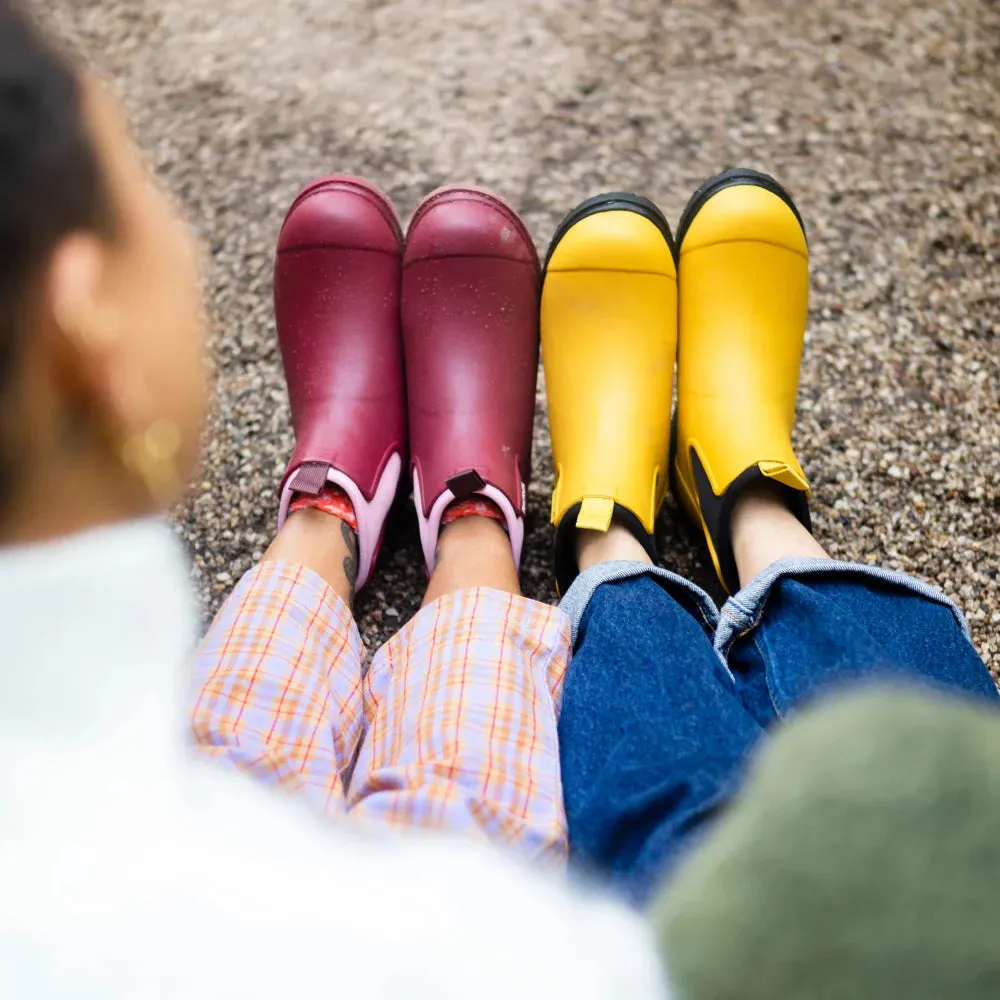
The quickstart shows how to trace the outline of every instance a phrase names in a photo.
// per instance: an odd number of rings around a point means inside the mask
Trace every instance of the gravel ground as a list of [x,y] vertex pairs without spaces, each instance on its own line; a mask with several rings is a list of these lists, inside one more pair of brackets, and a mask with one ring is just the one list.
[[[181,197],[210,252],[216,401],[202,477],[177,522],[193,553],[195,579],[207,616],[265,547],[273,529],[277,478],[292,447],[270,303],[271,252],[285,208],[302,184],[318,173],[347,170],[371,177],[394,198],[405,218],[424,194],[442,183],[470,181],[494,187],[518,207],[543,247],[563,213],[586,194],[624,188],[653,196],[673,219],[698,181],[729,164],[772,171],[792,189],[807,221],[813,256],[813,293],[796,443],[814,487],[816,532],[834,555],[909,571],[937,583],[968,612],[979,649],[995,672],[1000,670],[1000,403],[1000,284],[997,280],[1000,18],[997,0],[836,0],[240,0],[46,0],[42,7],[117,84],[162,177]],[[404,508],[390,531],[380,570],[358,607],[366,643],[375,645],[415,612],[424,586],[413,516]],[[524,581],[528,594],[552,600],[546,510],[552,475],[541,395]],[[666,563],[705,582],[705,557],[671,505],[661,518],[661,549]]]

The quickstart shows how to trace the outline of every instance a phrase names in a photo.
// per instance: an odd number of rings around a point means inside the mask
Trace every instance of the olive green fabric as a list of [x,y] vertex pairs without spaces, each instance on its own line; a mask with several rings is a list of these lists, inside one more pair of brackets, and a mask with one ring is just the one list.
[[672,986],[681,1000],[862,1000],[1000,997],[1000,713],[954,701],[897,691],[853,695],[787,723],[760,755],[745,792],[702,847],[686,862],[653,911]]

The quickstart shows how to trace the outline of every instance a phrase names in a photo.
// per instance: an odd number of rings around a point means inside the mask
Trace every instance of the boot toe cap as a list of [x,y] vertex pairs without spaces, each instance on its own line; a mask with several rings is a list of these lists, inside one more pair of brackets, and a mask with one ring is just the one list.
[[408,235],[404,263],[409,264],[419,261],[452,257],[493,257],[538,267],[537,253],[528,233],[514,211],[495,195],[475,189],[446,189],[430,196],[418,209]]
[[348,178],[333,177],[319,181],[305,189],[293,205],[286,218],[279,237],[278,252],[318,249],[336,249],[367,250],[398,255],[401,251],[401,242],[393,212],[385,198],[367,183]]
[[680,250],[681,256],[718,244],[741,242],[760,242],[779,246],[803,256],[809,256],[805,235],[794,212],[780,197],[764,188],[750,184],[740,184],[723,189],[709,199],[698,211],[684,235]]
[[656,274],[676,279],[676,269],[671,248],[658,228],[647,218],[629,210],[611,210],[587,216],[569,229],[553,249],[547,267],[549,273],[564,271],[612,271]]

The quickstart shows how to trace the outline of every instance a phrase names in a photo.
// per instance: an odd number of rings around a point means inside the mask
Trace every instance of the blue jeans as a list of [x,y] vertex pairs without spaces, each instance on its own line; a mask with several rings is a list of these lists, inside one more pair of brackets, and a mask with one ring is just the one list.
[[906,576],[865,566],[811,559],[782,560],[719,609],[703,591],[676,575],[636,563],[607,563],[581,574],[562,602],[574,625],[574,657],[567,675],[559,732],[572,864],[606,881],[636,905],[644,904],[738,788],[751,751],[773,723],[824,692],[855,683],[901,680],[998,702],[996,687],[972,645],[965,619],[940,592]]

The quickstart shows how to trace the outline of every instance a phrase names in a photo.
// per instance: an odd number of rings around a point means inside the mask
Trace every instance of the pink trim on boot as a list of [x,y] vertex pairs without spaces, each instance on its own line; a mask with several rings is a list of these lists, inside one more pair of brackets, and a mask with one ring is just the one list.
[[[380,545],[386,520],[398,487],[403,462],[399,453],[393,453],[386,463],[371,501],[367,501],[358,486],[347,475],[331,467],[327,470],[326,481],[342,488],[352,503],[358,523],[358,537],[359,547],[357,589],[361,589],[369,580]],[[278,524],[279,530],[286,520],[291,496],[295,492],[292,487],[296,470],[286,477],[280,501]]]
[[[414,503],[417,513],[422,548],[428,575],[434,571],[437,542],[445,509],[457,499],[450,489],[446,489],[432,504],[429,515],[425,516],[419,469],[413,468]],[[511,544],[515,566],[519,571],[524,537],[524,523],[505,494],[493,485],[487,483],[475,493],[481,495],[495,503],[503,514]]]

